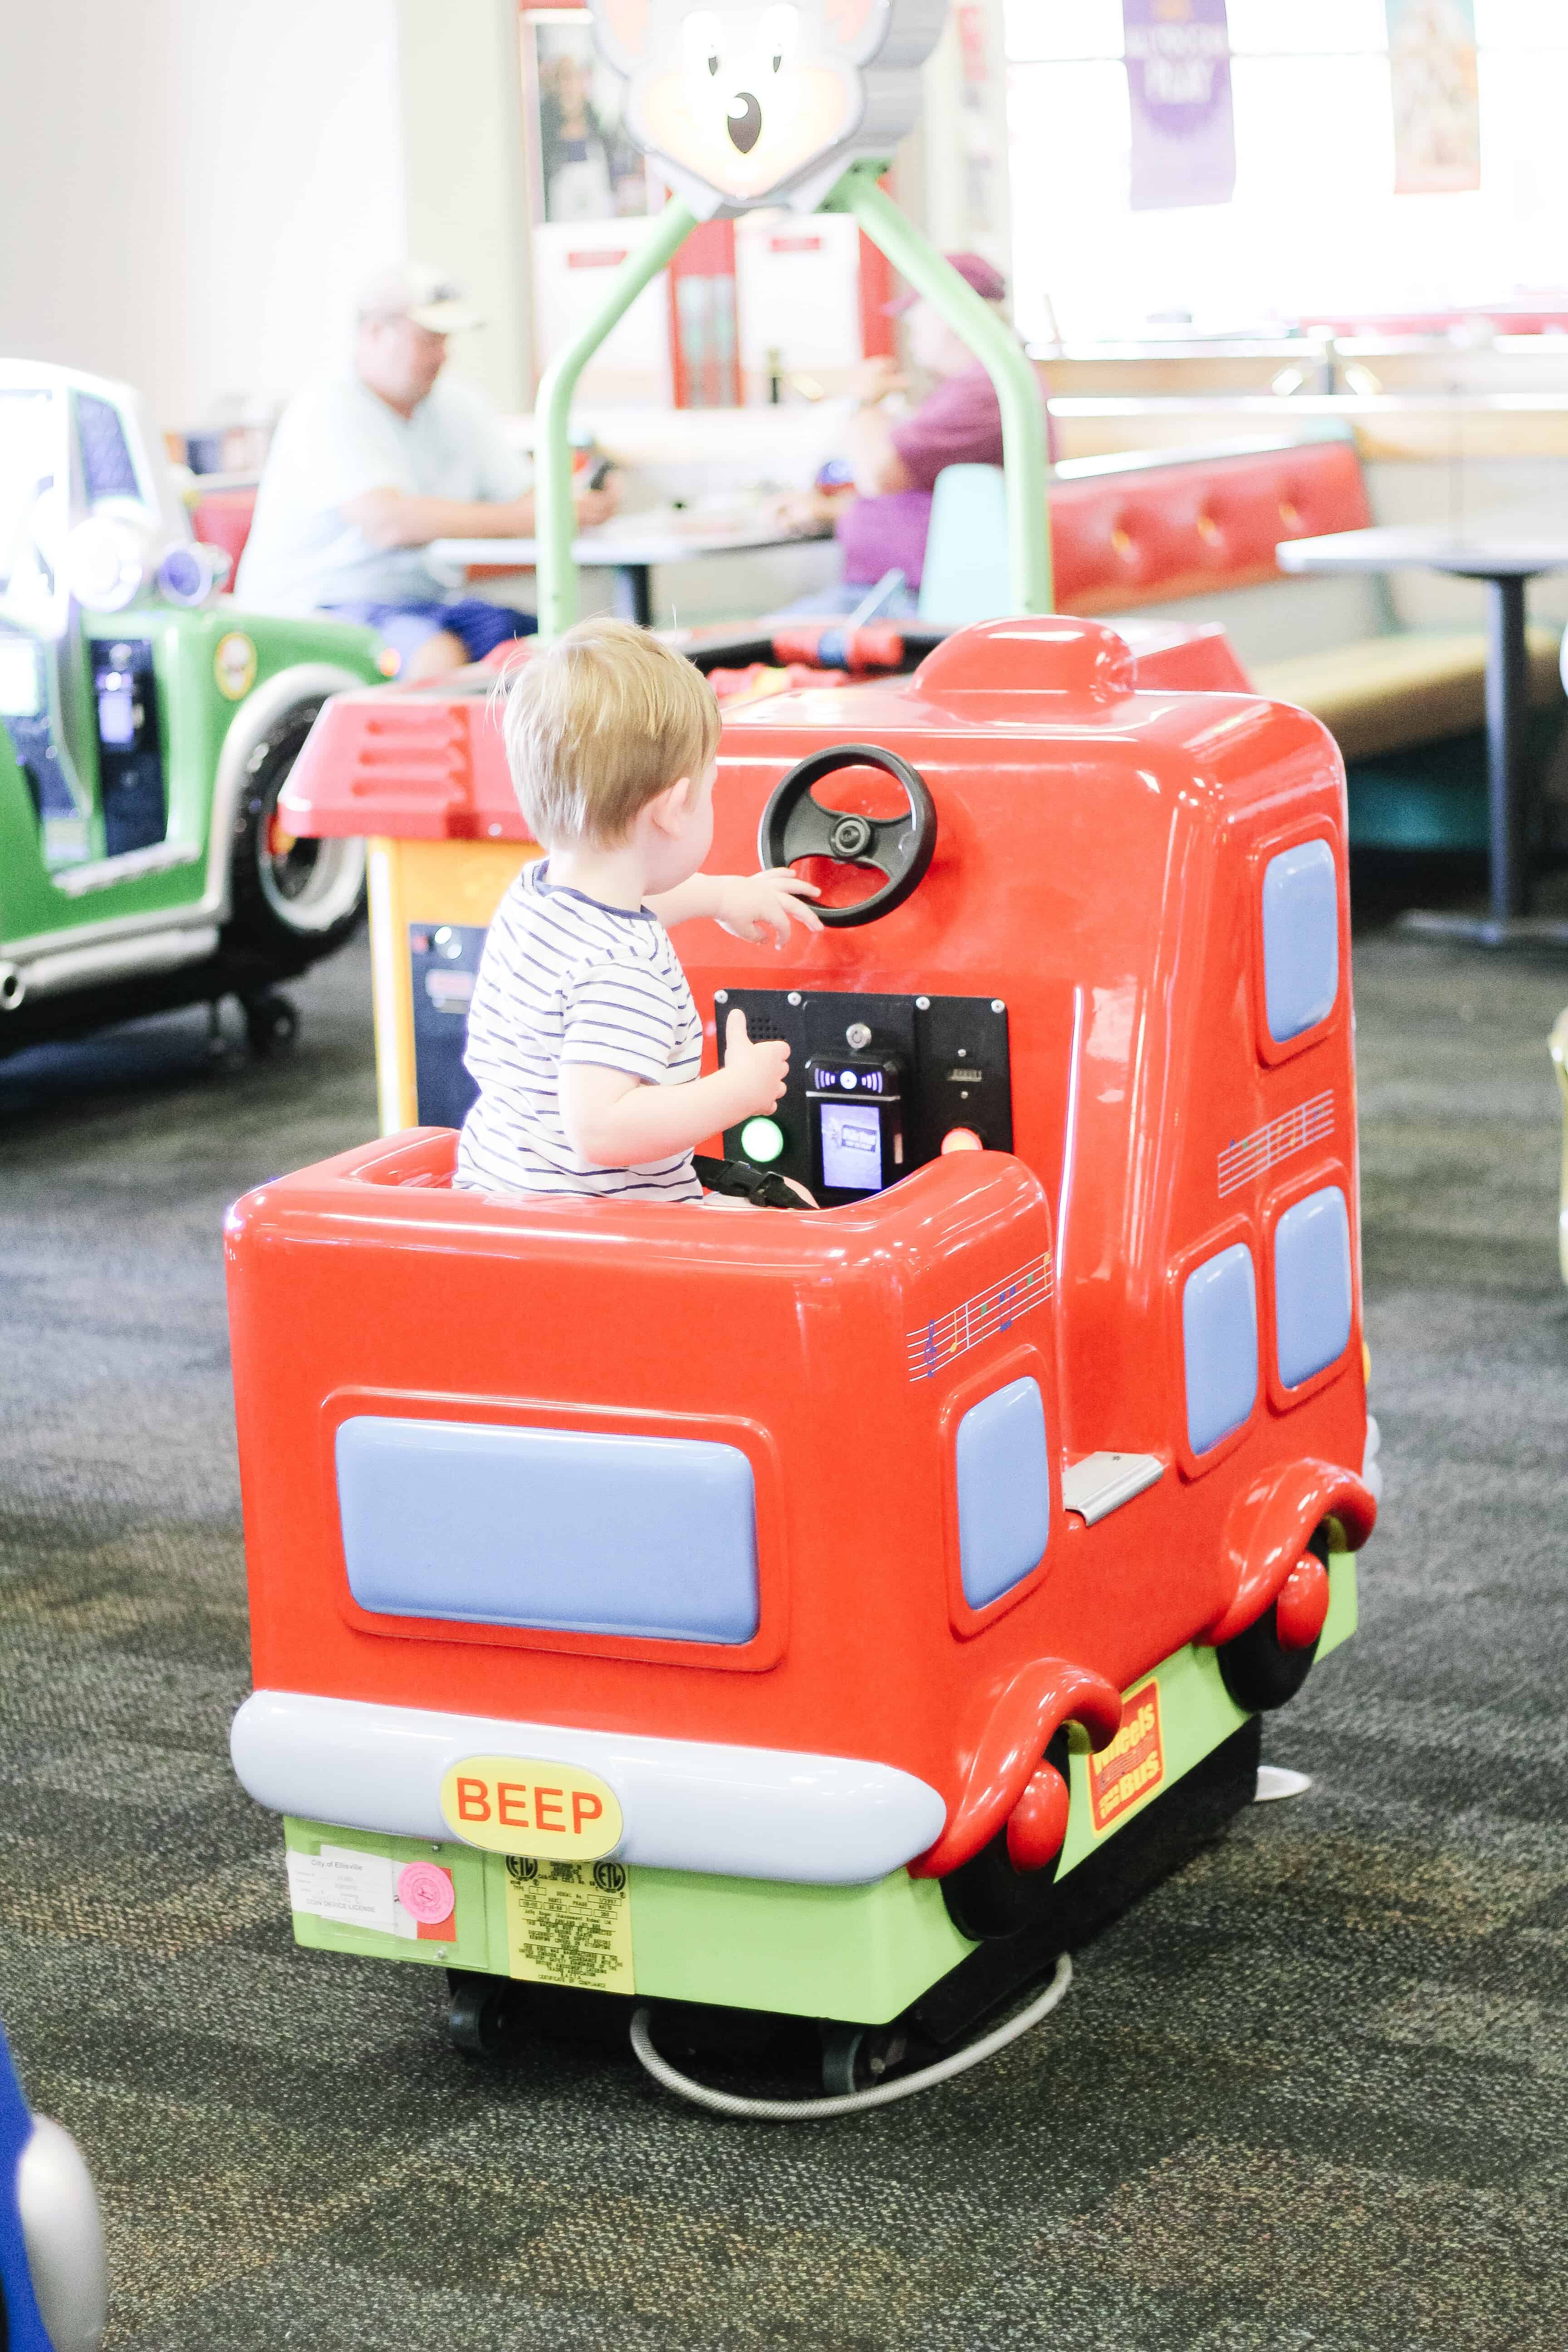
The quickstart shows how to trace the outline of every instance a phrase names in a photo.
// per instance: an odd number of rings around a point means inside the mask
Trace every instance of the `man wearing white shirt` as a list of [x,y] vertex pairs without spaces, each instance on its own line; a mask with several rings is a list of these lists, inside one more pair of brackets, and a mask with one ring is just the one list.
[[[308,385],[288,404],[277,426],[236,583],[237,594],[260,610],[321,612],[365,622],[382,633],[406,679],[428,677],[481,658],[501,642],[533,631],[534,618],[506,606],[450,594],[428,567],[425,551],[435,538],[531,537],[535,509],[523,463],[509,446],[493,408],[475,388],[443,375],[449,334],[481,323],[456,284],[435,270],[412,263],[380,275],[361,293],[353,368]],[[600,521],[615,509],[615,492],[603,488],[576,493],[578,526]]]

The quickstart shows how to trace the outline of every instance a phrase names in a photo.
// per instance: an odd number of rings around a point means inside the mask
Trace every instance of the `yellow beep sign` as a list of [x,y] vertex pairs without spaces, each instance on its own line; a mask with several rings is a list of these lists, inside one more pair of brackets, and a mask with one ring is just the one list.
[[440,1796],[443,1817],[456,1837],[470,1845],[509,1855],[554,1856],[572,1861],[594,1861],[610,1853],[623,1837],[623,1816],[616,1795],[602,1780],[584,1769],[559,1762],[482,1755],[453,1765],[442,1780]]

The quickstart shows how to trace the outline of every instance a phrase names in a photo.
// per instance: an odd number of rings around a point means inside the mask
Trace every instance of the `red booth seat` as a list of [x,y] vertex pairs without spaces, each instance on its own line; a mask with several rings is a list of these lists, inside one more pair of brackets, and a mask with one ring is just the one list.
[[1050,488],[1050,509],[1057,602],[1060,610],[1093,614],[1279,580],[1275,549],[1282,540],[1363,528],[1372,520],[1355,445],[1346,437],[1207,450],[1173,458],[1163,454],[1070,463],[1059,467]]
[[[1371,520],[1354,446],[1348,438],[1303,443],[1281,442],[1258,449],[1220,449],[1182,457],[1131,456],[1059,469],[1050,495],[1058,600],[1060,609],[1090,614],[1276,579],[1274,548],[1280,539],[1361,527]],[[227,551],[237,571],[249,531],[257,495],[254,488],[212,490],[198,499],[191,517],[196,538]]]
[[257,493],[254,488],[210,491],[197,500],[192,511],[192,528],[198,541],[225,550],[231,559],[230,585],[237,572],[250,530]]
[[[1320,439],[1075,462],[1058,467],[1049,494],[1057,601],[1061,610],[1095,614],[1274,583],[1287,593],[1274,554],[1280,541],[1364,528],[1373,520],[1353,436],[1347,426]],[[1484,723],[1486,643],[1481,630],[1395,630],[1248,667],[1256,691],[1307,709],[1331,730],[1347,760],[1372,758],[1480,729]],[[1560,706],[1559,630],[1542,626],[1529,630],[1530,698],[1536,709]]]

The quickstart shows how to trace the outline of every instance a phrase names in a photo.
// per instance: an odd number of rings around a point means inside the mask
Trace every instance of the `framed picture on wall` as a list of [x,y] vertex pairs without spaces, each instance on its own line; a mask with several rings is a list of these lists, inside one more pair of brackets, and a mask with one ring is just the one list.
[[624,131],[624,81],[600,58],[585,9],[528,10],[522,17],[522,58],[533,186],[533,215],[536,224],[584,225],[647,215],[651,208],[646,160]]

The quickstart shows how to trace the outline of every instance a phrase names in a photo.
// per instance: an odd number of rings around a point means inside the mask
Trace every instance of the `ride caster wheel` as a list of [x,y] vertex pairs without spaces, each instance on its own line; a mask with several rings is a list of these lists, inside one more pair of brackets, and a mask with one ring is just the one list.
[[[1288,1646],[1279,1636],[1277,1605],[1272,1603],[1249,1627],[1216,1649],[1215,1656],[1224,1685],[1236,1705],[1251,1714],[1274,1710],[1294,1697],[1302,1687],[1318,1654],[1319,1639],[1304,1646]],[[1327,1566],[1330,1549],[1326,1529],[1320,1528],[1312,1536],[1306,1549]]]
[[448,2039],[453,2048],[466,2055],[488,2061],[502,2058],[514,2048],[526,2024],[521,1990],[510,1980],[449,1971]]
[[839,2025],[823,2027],[821,2074],[824,2091],[829,2096],[846,2095],[877,2086],[905,2058],[908,2045],[907,2036],[900,2029]]
[[264,1058],[289,1049],[297,1039],[300,1024],[299,1013],[289,999],[277,992],[243,1001],[249,1052],[258,1058]]

